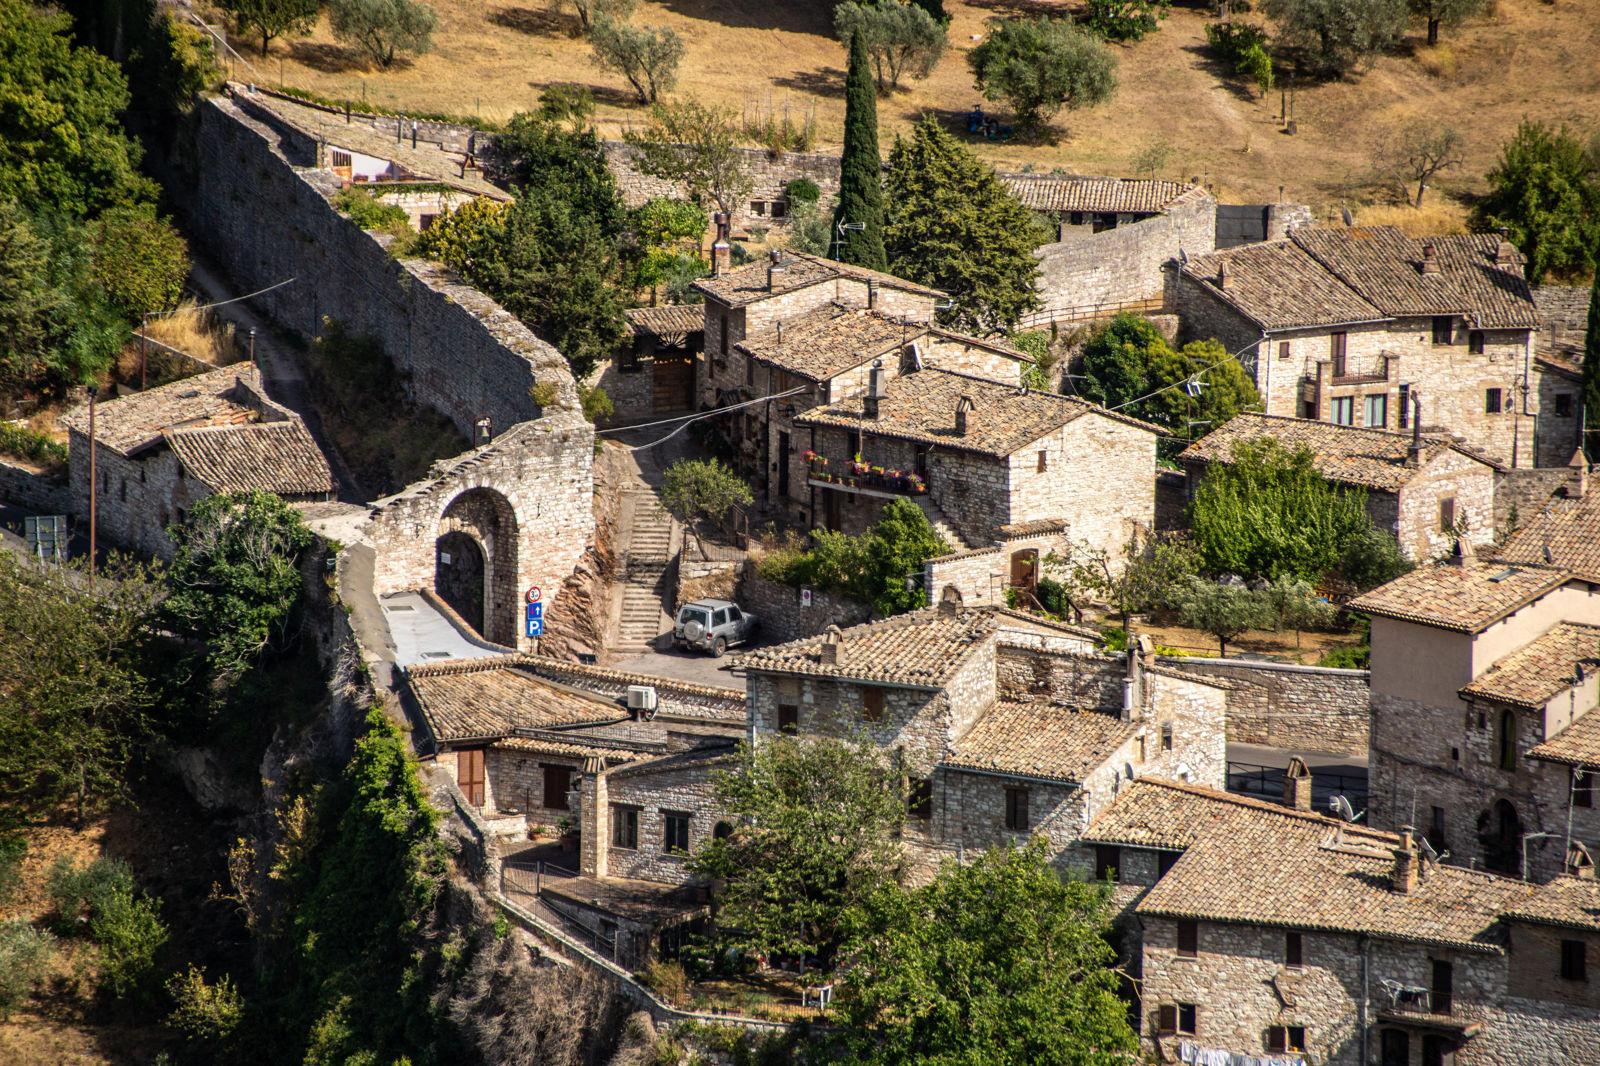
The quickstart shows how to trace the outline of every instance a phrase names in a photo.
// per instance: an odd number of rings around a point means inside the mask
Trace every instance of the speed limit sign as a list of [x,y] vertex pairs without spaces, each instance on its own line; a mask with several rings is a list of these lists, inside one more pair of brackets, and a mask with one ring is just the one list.
[[526,599],[529,604],[539,603],[542,598],[542,589],[538,586],[532,586],[527,590]]

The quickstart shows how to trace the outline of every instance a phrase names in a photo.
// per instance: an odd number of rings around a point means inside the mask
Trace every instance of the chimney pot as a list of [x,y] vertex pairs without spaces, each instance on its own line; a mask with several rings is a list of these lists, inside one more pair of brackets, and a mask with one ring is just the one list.
[[842,638],[842,632],[837,625],[831,625],[824,631],[823,642],[819,649],[819,655],[821,663],[827,665],[838,665],[843,663],[845,659]]
[[885,398],[887,394],[884,367],[881,359],[874,359],[869,372],[869,388],[864,400],[864,413],[867,418],[874,419],[879,418],[879,407],[881,400]]
[[875,280],[868,280],[867,285],[867,306],[869,310],[873,310],[877,308],[879,299],[879,283]]
[[731,246],[729,242],[729,221],[727,213],[719,212],[714,215],[716,237],[712,247],[712,276],[721,276],[731,268]]
[[1312,789],[1313,779],[1308,766],[1302,758],[1296,756],[1291,758],[1285,773],[1284,790],[1284,801],[1296,811],[1310,812],[1313,806]]
[[1225,262],[1219,262],[1216,280],[1216,284],[1219,289],[1226,289],[1227,279],[1226,265]]
[[1420,861],[1413,839],[1414,827],[1402,825],[1400,845],[1393,851],[1394,863],[1391,875],[1391,889],[1398,894],[1409,894],[1415,891],[1418,885]]
[[1518,256],[1517,249],[1503,231],[1500,240],[1497,246],[1495,260],[1497,266],[1505,268],[1514,266]]
[[969,412],[975,409],[975,403],[969,395],[963,395],[959,398],[955,411],[955,431],[958,436],[966,436],[968,429],[968,418]]
[[1565,872],[1570,876],[1582,879],[1596,879],[1595,865],[1591,855],[1586,846],[1580,842],[1574,840],[1570,845],[1565,862]]
[[963,604],[963,596],[957,587],[953,585],[946,585],[941,593],[938,610],[941,615],[952,616],[958,613]]
[[1421,273],[1425,275],[1439,274],[1441,268],[1437,258],[1437,250],[1432,241],[1424,244],[1422,252],[1423,257],[1420,267]]

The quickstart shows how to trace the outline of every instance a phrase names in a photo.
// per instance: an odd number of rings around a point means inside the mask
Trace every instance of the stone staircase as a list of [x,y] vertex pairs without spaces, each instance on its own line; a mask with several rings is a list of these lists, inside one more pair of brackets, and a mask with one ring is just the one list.
[[951,552],[969,551],[972,546],[961,535],[940,508],[926,495],[911,496],[922,510],[935,530],[950,546]]
[[651,647],[656,637],[670,627],[670,618],[663,609],[666,593],[666,574],[672,553],[673,520],[662,507],[654,494],[647,492],[627,492],[623,505],[623,526],[627,536],[624,556],[625,582],[622,588],[619,618],[612,647],[617,651],[644,651]]

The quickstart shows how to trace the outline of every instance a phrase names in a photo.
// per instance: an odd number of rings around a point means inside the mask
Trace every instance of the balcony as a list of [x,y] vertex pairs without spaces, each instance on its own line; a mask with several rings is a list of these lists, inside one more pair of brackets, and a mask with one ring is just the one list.
[[809,452],[806,456],[808,467],[808,485],[858,494],[886,498],[927,495],[927,482],[915,473],[857,462],[845,462],[836,470],[830,467],[827,458]]

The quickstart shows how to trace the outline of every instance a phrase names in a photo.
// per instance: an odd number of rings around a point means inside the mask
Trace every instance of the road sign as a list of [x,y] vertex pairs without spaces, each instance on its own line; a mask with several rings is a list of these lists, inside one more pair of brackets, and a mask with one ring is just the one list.
[[531,615],[526,619],[526,636],[530,638],[541,637],[544,629],[544,623],[542,617],[535,617]]
[[812,600],[813,594],[811,588],[802,588],[800,594],[801,606],[808,608],[812,606]]
[[528,605],[528,613],[531,618],[543,618],[543,603],[533,603]]
[[526,599],[529,604],[535,604],[540,602],[542,598],[542,589],[538,586],[531,586],[526,593]]

